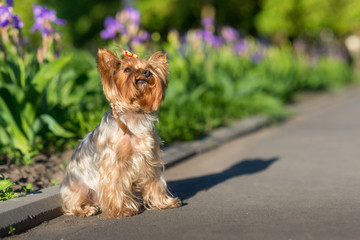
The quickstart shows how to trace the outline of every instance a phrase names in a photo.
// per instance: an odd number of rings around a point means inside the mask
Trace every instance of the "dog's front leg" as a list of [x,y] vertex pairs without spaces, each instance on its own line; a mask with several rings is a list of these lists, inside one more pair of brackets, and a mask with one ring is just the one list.
[[129,162],[131,151],[123,151],[111,154],[106,154],[101,161],[99,167],[100,176],[99,185],[99,200],[102,211],[106,218],[118,218],[135,215],[140,212],[140,204],[137,199],[133,188],[133,177],[131,166]]
[[177,198],[175,198],[169,195],[166,182],[162,176],[158,176],[150,179],[144,187],[142,192],[143,196],[143,200],[146,208],[151,209],[163,209],[176,208],[181,206],[181,201]]

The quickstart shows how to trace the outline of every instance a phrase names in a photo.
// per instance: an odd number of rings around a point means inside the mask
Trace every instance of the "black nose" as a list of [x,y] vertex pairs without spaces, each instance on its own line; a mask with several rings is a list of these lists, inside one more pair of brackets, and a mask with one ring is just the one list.
[[141,73],[147,78],[149,78],[151,74],[149,70],[145,70]]

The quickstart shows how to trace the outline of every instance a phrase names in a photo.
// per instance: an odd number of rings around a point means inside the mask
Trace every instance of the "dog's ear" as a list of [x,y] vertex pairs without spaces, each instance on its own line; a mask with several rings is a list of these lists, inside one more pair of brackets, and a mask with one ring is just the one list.
[[98,49],[98,53],[97,62],[98,70],[101,76],[102,77],[119,69],[121,62],[119,58],[112,52],[106,49]]
[[167,55],[165,53],[157,52],[150,57],[148,61],[154,70],[156,74],[160,79],[164,89],[168,88],[167,87],[168,81],[169,68],[167,59]]
[[150,62],[154,62],[163,64],[167,64],[167,55],[165,53],[157,52],[155,53],[150,57],[148,61]]
[[151,67],[154,74],[155,81],[155,85],[151,93],[147,95],[147,98],[144,98],[144,102],[147,103],[147,111],[152,112],[152,111],[156,111],[162,103],[164,99],[165,95],[165,89],[167,88],[168,82],[169,67],[168,65],[167,56],[165,53],[157,52],[150,57],[148,61]]
[[98,56],[97,61],[98,71],[101,77],[101,80],[103,87],[104,92],[106,97],[110,102],[114,102],[116,100],[117,92],[117,87],[116,89],[114,78],[115,74],[119,69],[121,65],[121,60],[112,52],[108,50],[104,49],[99,49],[98,52]]

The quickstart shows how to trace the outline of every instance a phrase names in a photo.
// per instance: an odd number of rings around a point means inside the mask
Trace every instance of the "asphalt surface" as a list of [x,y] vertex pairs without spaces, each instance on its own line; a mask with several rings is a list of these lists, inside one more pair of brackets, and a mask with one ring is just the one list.
[[360,239],[360,233],[360,119],[360,89],[356,88],[338,95],[324,97],[304,104],[295,109],[299,114],[287,122],[232,141],[216,149],[181,163],[166,171],[166,177],[172,192],[183,200],[184,205],[178,209],[155,211],[145,211],[139,215],[122,219],[107,220],[101,215],[85,218],[62,216],[45,223],[23,234],[11,238],[16,239],[193,239]]

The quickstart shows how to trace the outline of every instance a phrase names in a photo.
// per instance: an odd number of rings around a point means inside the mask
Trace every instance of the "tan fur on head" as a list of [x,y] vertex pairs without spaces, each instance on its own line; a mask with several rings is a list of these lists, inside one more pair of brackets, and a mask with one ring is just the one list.
[[157,110],[163,101],[165,96],[165,89],[167,88],[168,76],[168,65],[166,57],[167,55],[159,52],[152,55],[148,61],[138,58],[129,57],[121,54],[120,58],[114,53],[105,49],[98,49],[98,59],[97,57],[98,68],[103,86],[104,92],[108,100],[116,105],[122,104],[133,111],[143,111],[149,113]]
[[60,187],[60,191],[63,202],[63,212],[68,215],[90,216],[102,211],[106,218],[118,218],[137,214],[143,209],[163,209],[179,207],[181,203],[179,199],[173,197],[169,194],[166,183],[163,177],[163,164],[160,157],[160,140],[155,132],[156,111],[163,101],[168,82],[168,66],[165,53],[155,53],[147,60],[120,55],[105,49],[99,49],[97,63],[105,95],[110,102],[111,107],[103,117],[100,124],[82,140],[76,148],[67,167],[64,179]]

